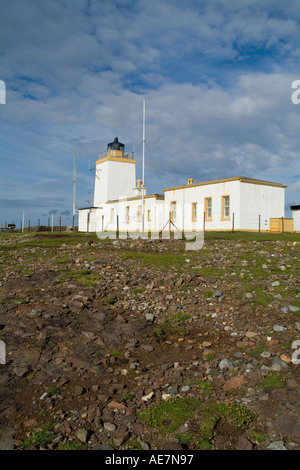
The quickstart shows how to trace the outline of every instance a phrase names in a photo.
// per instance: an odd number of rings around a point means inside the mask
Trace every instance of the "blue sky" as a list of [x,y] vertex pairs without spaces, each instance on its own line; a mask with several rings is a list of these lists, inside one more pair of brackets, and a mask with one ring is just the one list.
[[300,106],[292,103],[292,81],[300,79],[300,5],[298,0],[281,1],[273,0],[206,1],[198,0],[14,0],[0,2],[0,79],[6,84],[6,104],[0,104],[0,223],[13,221],[19,226],[25,209],[25,224],[46,224],[53,211],[55,223],[72,224],[72,187],[73,155],[75,151],[77,164],[77,207],[85,207],[93,196],[94,175],[88,168],[93,167],[98,156],[115,137],[135,151],[138,179],[142,172],[142,102],[146,98],[146,159],[145,182],[148,193],[162,193],[166,187],[185,184],[189,177],[197,182],[242,175],[286,184],[286,206],[300,203]]

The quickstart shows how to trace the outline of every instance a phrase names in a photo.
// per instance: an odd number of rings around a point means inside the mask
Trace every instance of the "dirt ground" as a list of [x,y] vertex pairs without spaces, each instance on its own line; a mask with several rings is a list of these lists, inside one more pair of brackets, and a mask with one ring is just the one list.
[[187,251],[183,240],[100,240],[93,234],[17,234],[0,234],[1,273],[0,286],[0,359],[0,448],[11,450],[35,449],[122,450],[231,450],[300,449],[300,354],[296,341],[300,340],[300,289],[299,234],[283,234],[279,236],[256,234],[209,235],[200,251]]

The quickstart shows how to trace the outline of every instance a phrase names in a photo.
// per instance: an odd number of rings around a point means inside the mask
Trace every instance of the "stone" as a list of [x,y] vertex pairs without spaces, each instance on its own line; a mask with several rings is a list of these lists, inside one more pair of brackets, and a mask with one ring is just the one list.
[[248,293],[245,294],[245,297],[248,299],[250,299],[254,296],[252,294],[248,292]]
[[249,338],[253,338],[258,334],[255,332],[251,331],[247,331],[246,333],[246,337]]
[[237,376],[230,378],[223,386],[223,390],[226,391],[233,389],[237,389],[238,388],[246,382],[245,378],[242,376]]
[[215,297],[219,297],[223,296],[223,291],[221,290],[217,290],[214,295]]
[[275,441],[271,443],[270,443],[267,448],[267,450],[287,450],[285,446],[284,445],[283,441]]
[[273,329],[275,330],[273,331],[280,332],[285,331],[286,329],[286,328],[280,325],[274,325]]
[[291,358],[289,357],[285,354],[281,354],[280,358],[283,362],[287,363],[287,364],[292,362]]
[[151,324],[154,320],[154,315],[151,313],[146,313],[145,317],[146,321],[150,322]]
[[235,450],[253,450],[253,445],[245,436],[241,436],[238,440],[236,444]]
[[116,425],[113,423],[109,422],[105,422],[103,426],[105,430],[105,431],[110,432],[114,432],[116,429]]
[[281,357],[276,356],[272,362],[271,369],[275,371],[279,371],[283,369],[288,367],[288,365],[279,358]]
[[141,399],[146,402],[153,397],[154,393],[152,390],[148,395],[143,396]]
[[182,386],[181,391],[181,392],[185,393],[190,392],[191,388],[192,387],[185,385],[187,386]]
[[227,369],[229,370],[233,369],[233,364],[230,360],[226,359],[224,359],[220,361],[218,365],[221,370]]
[[264,358],[268,358],[271,357],[271,353],[268,351],[264,351],[259,355]]
[[299,311],[299,307],[291,305],[290,304],[289,309],[290,311],[294,313]]
[[86,429],[82,428],[77,430],[75,436],[76,434],[76,436],[81,442],[86,443],[88,439],[88,433]]

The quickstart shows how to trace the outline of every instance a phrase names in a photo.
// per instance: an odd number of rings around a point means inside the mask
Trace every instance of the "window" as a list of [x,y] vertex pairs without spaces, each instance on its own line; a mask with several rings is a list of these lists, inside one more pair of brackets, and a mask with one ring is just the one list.
[[212,198],[210,197],[206,197],[204,201],[205,213],[205,220],[211,221],[212,219]]
[[230,196],[228,195],[224,196],[222,196],[222,200],[221,215],[221,220],[229,220],[230,218]]
[[172,201],[170,207],[171,208],[170,213],[170,221],[172,222],[176,221],[176,211],[177,203],[176,201]]
[[129,223],[130,221],[130,206],[126,206],[125,209],[125,223]]
[[196,222],[197,220],[197,204],[198,203],[194,202],[192,204],[192,222]]
[[138,205],[137,210],[137,222],[140,222],[141,220],[142,210],[142,206],[140,205]]
[[147,221],[150,222],[151,220],[151,210],[147,210]]
[[113,224],[114,222],[114,208],[111,208],[110,215],[110,223]]

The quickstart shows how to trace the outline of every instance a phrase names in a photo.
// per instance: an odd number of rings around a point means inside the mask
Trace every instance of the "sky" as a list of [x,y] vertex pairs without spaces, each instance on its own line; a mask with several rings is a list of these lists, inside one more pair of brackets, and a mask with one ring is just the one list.
[[24,225],[47,224],[53,213],[54,224],[72,225],[73,200],[73,161],[75,152],[77,169],[76,186],[76,209],[93,204],[94,169],[98,156],[117,135],[128,151],[134,151],[137,162],[137,179],[142,177],[143,103],[146,99],[145,140],[145,182],[148,194],[161,193],[168,187],[184,185],[190,177],[196,182],[243,176],[286,184],[286,216],[290,216],[289,205],[300,204],[300,105],[292,100],[293,82],[300,79],[300,4],[298,0],[208,0],[0,0],[0,84],[5,85],[5,100],[0,86],[0,224],[14,222],[19,229],[24,213]]

